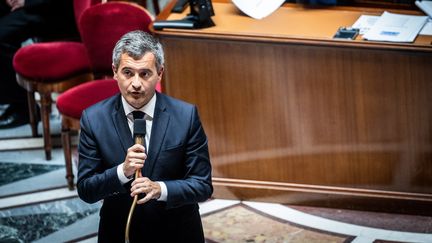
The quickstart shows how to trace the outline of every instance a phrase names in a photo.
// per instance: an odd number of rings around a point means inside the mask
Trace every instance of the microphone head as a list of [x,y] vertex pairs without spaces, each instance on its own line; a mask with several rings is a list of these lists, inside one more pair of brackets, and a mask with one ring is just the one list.
[[146,123],[145,119],[138,119],[134,120],[134,137],[137,136],[145,136],[146,132]]

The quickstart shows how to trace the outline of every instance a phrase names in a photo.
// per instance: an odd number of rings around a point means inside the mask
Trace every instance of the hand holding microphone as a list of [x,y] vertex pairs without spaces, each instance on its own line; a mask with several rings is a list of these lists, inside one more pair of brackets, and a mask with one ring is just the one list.
[[136,143],[136,144],[129,148],[124,162],[123,165],[123,171],[126,177],[130,178],[130,177],[136,173],[136,171],[140,171],[143,167],[144,166],[144,162],[147,157],[146,153],[145,148],[143,145]]
[[126,177],[131,177],[134,173],[136,178],[138,177],[138,173],[144,165],[144,162],[146,158],[145,149],[145,141],[146,127],[146,123],[144,119],[135,119],[134,122],[134,129],[133,127],[134,132],[133,134],[135,145],[134,145],[128,149],[127,154],[125,160],[123,164],[123,171]]

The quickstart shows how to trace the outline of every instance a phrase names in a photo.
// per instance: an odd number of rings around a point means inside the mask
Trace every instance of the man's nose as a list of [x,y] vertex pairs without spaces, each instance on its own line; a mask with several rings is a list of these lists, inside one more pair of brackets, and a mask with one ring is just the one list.
[[134,75],[134,77],[132,77],[132,86],[135,88],[139,88],[141,85],[141,83],[139,75]]

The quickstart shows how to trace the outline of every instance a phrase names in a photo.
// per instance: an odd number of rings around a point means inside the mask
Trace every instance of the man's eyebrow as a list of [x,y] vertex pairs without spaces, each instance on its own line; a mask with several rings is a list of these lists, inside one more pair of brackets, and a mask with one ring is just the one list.
[[121,68],[122,72],[124,70],[132,70],[138,72],[144,72],[142,71],[148,72],[152,72],[152,69],[148,68],[136,69],[133,68],[128,66],[125,66]]

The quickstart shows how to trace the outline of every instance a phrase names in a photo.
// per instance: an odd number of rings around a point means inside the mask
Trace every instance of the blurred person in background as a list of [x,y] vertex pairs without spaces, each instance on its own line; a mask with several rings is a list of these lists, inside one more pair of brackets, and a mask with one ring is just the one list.
[[44,41],[63,39],[77,39],[79,35],[76,27],[73,10],[73,0],[0,0],[0,105],[4,108],[0,115],[0,129],[11,128],[26,124],[29,120],[26,91],[17,84],[15,72],[12,65],[13,56],[26,40],[33,38]]

